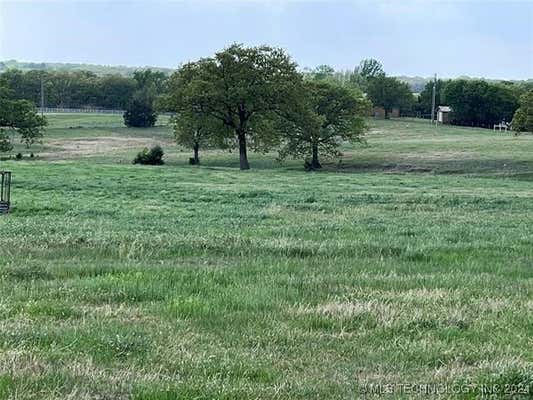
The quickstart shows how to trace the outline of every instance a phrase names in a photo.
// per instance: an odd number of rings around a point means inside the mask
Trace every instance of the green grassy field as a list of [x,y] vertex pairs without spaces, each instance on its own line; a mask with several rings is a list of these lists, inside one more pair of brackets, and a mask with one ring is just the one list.
[[[0,399],[353,399],[374,397],[366,391],[382,392],[379,398],[410,398],[424,387],[440,391],[440,398],[523,398],[533,398],[533,136],[504,136],[486,130],[432,126],[415,120],[373,121],[367,147],[347,147],[342,162],[330,161],[320,173],[304,173],[301,160],[279,165],[273,155],[250,155],[252,171],[239,172],[237,155],[214,151],[201,154],[203,167],[187,166],[189,153],[174,146],[170,129],[164,126],[146,130],[122,128],[120,116],[52,115],[44,144],[35,148],[36,159],[0,162],[0,168],[14,171],[13,212],[0,218]],[[167,153],[167,165],[156,167],[131,165],[134,152],[151,143],[161,143]],[[434,393],[420,398],[438,398]]]

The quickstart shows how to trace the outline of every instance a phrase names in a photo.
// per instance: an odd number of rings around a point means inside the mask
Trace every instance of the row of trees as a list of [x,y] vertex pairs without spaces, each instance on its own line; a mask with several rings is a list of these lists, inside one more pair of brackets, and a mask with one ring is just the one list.
[[335,71],[332,67],[325,65],[321,65],[314,70],[305,72],[303,76],[315,80],[321,80],[340,85],[345,87],[358,89],[365,93],[367,97],[375,107],[382,107],[385,113],[385,118],[388,118],[390,113],[394,108],[398,108],[402,113],[410,113],[412,109],[415,99],[410,89],[408,84],[394,77],[387,76],[381,63],[374,59],[365,59],[349,74],[341,74]]
[[[14,69],[10,69],[0,74],[0,83],[11,90],[14,98],[28,100],[38,107],[41,102],[41,84],[43,85],[44,101],[46,107],[75,108],[97,108],[124,109],[130,104],[131,100],[140,87],[138,75],[144,71],[136,71],[132,77],[126,77],[119,75],[112,75],[98,76],[92,72],[84,71],[67,72],[59,71],[45,71],[35,70],[24,72]],[[166,76],[163,72],[150,72],[163,81]]]
[[[428,84],[419,96],[413,95],[406,83],[386,75],[381,64],[373,59],[364,59],[354,73],[348,76],[341,76],[327,65],[318,66],[315,70],[298,73],[295,65],[283,51],[266,47],[250,48],[234,45],[212,57],[186,64],[170,77],[166,102],[167,110],[175,112],[174,125],[178,142],[193,149],[192,163],[199,163],[199,147],[227,147],[235,143],[239,149],[241,169],[249,168],[247,152],[248,146],[261,151],[278,148],[281,159],[290,156],[307,158],[307,166],[312,169],[320,168],[319,152],[328,156],[337,155],[340,144],[344,141],[361,141],[365,129],[363,117],[369,114],[372,105],[384,108],[386,119],[392,109],[397,107],[404,113],[431,114],[433,83]],[[436,82],[436,105],[449,105],[453,108],[452,120],[454,124],[488,127],[503,120],[510,121],[514,118],[515,131],[531,130],[533,91],[526,85],[518,85],[513,82],[498,83],[481,80],[456,79]]]
[[135,71],[130,78],[117,75],[98,76],[93,73],[85,71],[66,72],[62,71],[42,71],[36,70],[25,72],[17,70],[8,70],[0,75],[0,84],[9,90],[13,99],[20,100],[27,100],[35,106],[41,105],[41,95],[43,94],[45,107],[74,108],[93,108],[127,109],[124,120],[127,126],[146,127],[155,124],[157,116],[154,110],[157,97],[166,91],[167,76],[164,72],[148,69]]
[[[132,77],[108,76],[101,77],[85,72],[8,71],[0,74],[2,101],[0,143],[4,150],[10,146],[6,128],[17,130],[28,145],[40,137],[45,121],[35,114],[32,102],[38,104],[41,81],[50,87],[44,91],[61,106],[95,105],[126,108],[124,119],[126,125],[142,127],[154,126],[157,116],[155,110],[174,112],[173,123],[177,141],[193,149],[192,164],[198,164],[200,147],[239,148],[240,169],[249,169],[248,150],[263,151],[278,150],[279,158],[304,157],[308,169],[319,169],[321,165],[319,156],[337,156],[342,142],[362,142],[365,129],[364,117],[370,114],[372,105],[382,107],[386,117],[395,106],[404,112],[427,111],[431,100],[432,84],[428,84],[418,98],[411,93],[407,84],[385,74],[382,65],[374,59],[363,60],[353,74],[340,76],[332,67],[322,65],[311,71],[299,72],[297,66],[283,50],[264,46],[248,48],[235,44],[211,57],[185,64],[169,77],[160,71],[136,70]],[[483,80],[460,80],[437,81],[437,104],[449,104],[454,110],[453,123],[488,127],[502,119],[510,120],[519,106],[518,97],[522,95],[521,106],[514,119],[519,130],[529,130],[531,119],[531,92],[524,94],[523,88],[510,83],[490,83]]]
[[[153,109],[155,97],[168,92],[167,74],[161,71],[148,70],[148,84],[157,89],[146,90],[147,81],[142,76],[146,71],[135,71],[131,76],[111,75],[99,76],[92,72],[84,71],[66,71],[32,70],[24,72],[14,69],[10,69],[0,74],[0,81],[12,90],[14,98],[29,100],[39,107],[41,100],[41,82],[44,88],[45,106],[72,108],[88,107],[122,109],[131,108],[132,114],[126,119],[126,123],[135,126],[149,125],[155,116]],[[489,127],[503,119],[510,121],[517,108],[520,96],[533,88],[533,83],[508,81],[497,82],[467,79],[437,80],[437,105],[450,105],[453,109],[452,123],[463,125]],[[383,107],[387,116],[393,108],[399,108],[402,115],[414,115],[429,117],[431,110],[433,82],[428,83],[418,96],[413,96],[408,85],[397,78],[386,76],[380,63],[372,59],[363,60],[353,71],[336,71],[328,65],[322,65],[313,70],[303,69],[303,78],[309,80],[322,80],[352,89],[358,89],[364,92],[375,106]],[[135,114],[143,114],[147,116],[141,121],[136,121],[131,117]]]
[[277,148],[281,159],[290,156],[306,158],[306,166],[310,169],[320,169],[319,153],[324,156],[337,154],[342,141],[360,142],[366,128],[363,117],[369,113],[370,103],[357,88],[344,86],[330,82],[322,76],[306,79],[297,70],[297,66],[283,50],[264,46],[248,48],[236,44],[207,58],[185,64],[170,77],[168,93],[163,102],[165,109],[177,113],[173,119],[176,136],[179,143],[192,147],[194,151],[193,163],[199,163],[198,151],[201,146],[236,147],[239,151],[240,169],[249,169],[248,150],[265,151]]
[[[489,127],[504,120],[510,123],[519,105],[519,98],[533,89],[530,85],[526,84],[519,85],[512,82],[489,82],[482,80],[474,80],[457,79],[453,80],[436,80],[436,105],[449,105],[453,110],[451,117],[451,122],[459,125]],[[428,83],[419,96],[414,106],[414,111],[427,116],[431,113],[433,83]]]

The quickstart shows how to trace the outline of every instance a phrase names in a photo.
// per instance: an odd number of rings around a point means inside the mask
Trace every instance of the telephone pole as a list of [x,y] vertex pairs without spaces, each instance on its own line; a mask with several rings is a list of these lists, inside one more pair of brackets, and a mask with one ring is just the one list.
[[436,97],[436,87],[437,75],[435,74],[433,83],[432,98],[431,120],[432,125],[435,121],[435,115]]
[[41,108],[41,116],[43,116],[44,112],[44,84],[43,77],[44,73],[45,65],[46,64],[42,63],[42,67],[40,77],[40,94],[41,100],[40,104]]

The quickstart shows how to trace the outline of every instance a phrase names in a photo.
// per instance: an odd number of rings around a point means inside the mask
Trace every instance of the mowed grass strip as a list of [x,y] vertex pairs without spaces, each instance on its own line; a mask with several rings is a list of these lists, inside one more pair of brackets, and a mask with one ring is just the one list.
[[[186,166],[187,154],[169,147],[169,164],[161,167],[135,167],[111,152],[94,159],[69,155],[65,160],[4,162],[2,168],[14,170],[13,213],[0,218],[0,398],[49,399],[136,399],[361,398],[368,385],[409,384],[471,385],[469,393],[442,393],[442,398],[479,398],[487,388],[501,387],[495,398],[508,397],[530,398],[533,391],[533,185],[527,174],[533,160],[533,137],[494,136],[488,131],[443,127],[436,133],[420,122],[402,121],[375,122],[367,148],[350,148],[339,170],[333,162],[321,173],[304,173],[298,161],[279,166],[268,155],[258,158],[258,168],[247,172],[236,171],[234,155],[214,152],[205,153],[203,168]],[[450,164],[430,155],[442,150],[442,140],[457,148],[462,141],[474,164],[456,156]],[[81,139],[86,128],[72,129],[72,137],[51,128],[55,141]],[[158,128],[167,141],[172,137],[168,128]],[[123,136],[137,137],[137,131],[124,129]],[[413,397],[396,391],[389,398]],[[499,167],[510,162],[511,169],[502,174]]]

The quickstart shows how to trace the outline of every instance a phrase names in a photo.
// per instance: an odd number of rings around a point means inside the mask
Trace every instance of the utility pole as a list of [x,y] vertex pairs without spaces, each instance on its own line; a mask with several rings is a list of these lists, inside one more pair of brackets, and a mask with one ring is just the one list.
[[435,115],[436,97],[436,87],[437,75],[435,74],[434,78],[432,94],[432,100],[431,119],[431,120],[432,125],[435,121]]
[[42,68],[40,76],[40,87],[41,105],[40,103],[41,109],[41,116],[45,115],[44,114],[44,83],[43,78],[45,66],[44,62],[42,65]]

